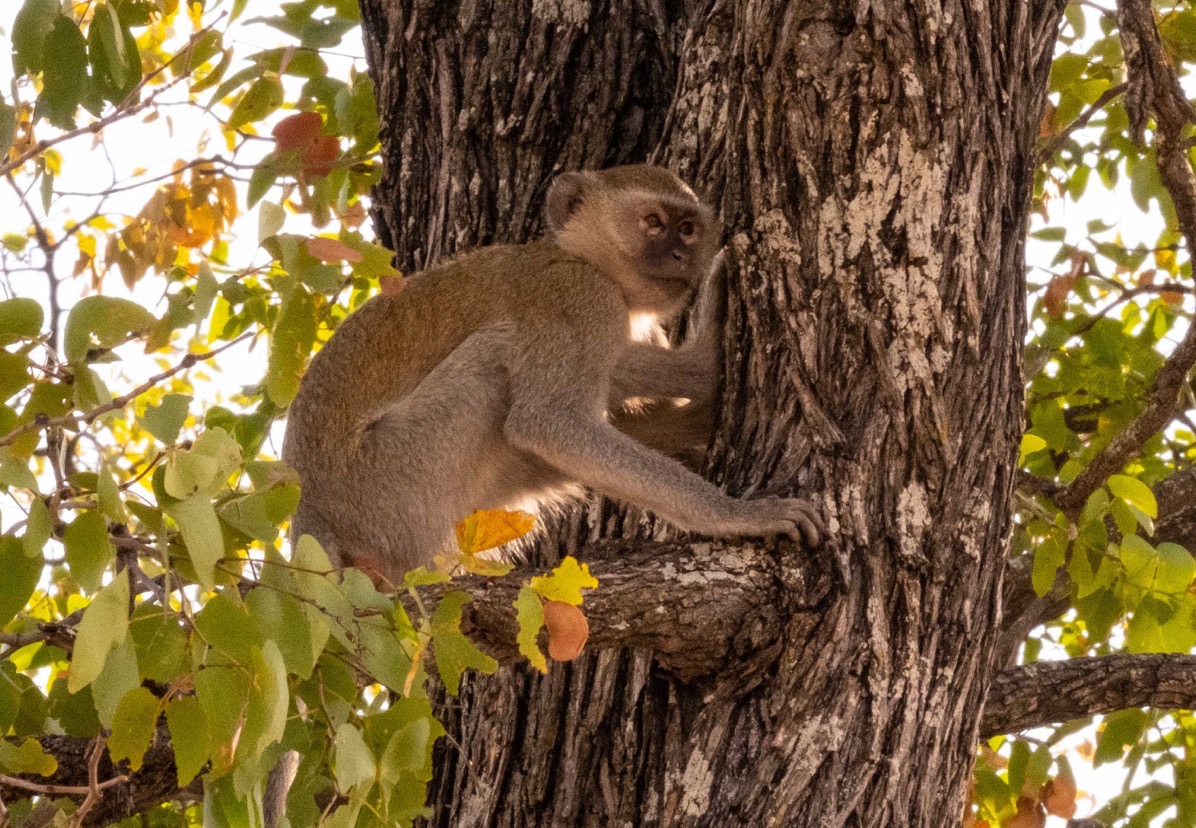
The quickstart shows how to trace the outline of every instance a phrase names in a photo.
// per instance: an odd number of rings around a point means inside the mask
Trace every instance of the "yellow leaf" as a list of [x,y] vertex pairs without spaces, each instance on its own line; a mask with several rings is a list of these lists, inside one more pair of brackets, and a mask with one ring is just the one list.
[[591,575],[587,564],[581,563],[571,556],[567,556],[551,575],[534,577],[531,581],[530,587],[542,598],[547,601],[555,601],[576,606],[582,603],[581,589],[592,589],[598,587],[598,580]]
[[502,545],[525,535],[534,527],[535,519],[533,515],[520,511],[496,510],[478,510],[456,525],[456,535],[459,547],[467,556]]

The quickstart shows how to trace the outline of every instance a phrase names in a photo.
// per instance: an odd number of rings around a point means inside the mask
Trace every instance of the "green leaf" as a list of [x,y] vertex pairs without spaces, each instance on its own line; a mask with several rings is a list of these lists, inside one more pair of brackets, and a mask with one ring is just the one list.
[[1153,519],[1158,517],[1157,503],[1152,491],[1148,486],[1139,480],[1125,475],[1111,475],[1107,482],[1108,487],[1115,496],[1134,506]]
[[222,428],[214,427],[206,429],[195,441],[192,448],[192,452],[213,458],[218,462],[218,479],[222,488],[229,476],[241,466],[241,449],[238,443]]
[[1052,589],[1058,568],[1064,564],[1066,556],[1063,544],[1052,534],[1034,549],[1032,576],[1032,585],[1037,595],[1041,597]]
[[214,589],[216,565],[224,555],[224,543],[219,521],[210,499],[204,494],[198,494],[183,500],[164,506],[163,511],[177,523],[199,582],[205,589]]
[[48,508],[42,500],[38,499],[31,503],[28,514],[25,533],[22,538],[22,542],[26,556],[41,558],[46,543],[52,535],[53,527],[53,520]]
[[132,771],[140,769],[146,751],[156,730],[160,701],[150,690],[144,687],[136,687],[124,695],[116,709],[112,724],[112,733],[108,742],[108,749],[113,761],[127,760]]
[[128,27],[124,25],[110,3],[103,3],[97,6],[88,33],[88,50],[92,73],[99,95],[106,100],[118,105],[133,91],[141,80],[141,61],[136,41]]
[[[317,625],[312,623],[298,600],[291,595],[270,588],[260,588],[251,590],[245,600],[250,616],[261,630],[264,638],[276,642],[282,656],[286,671],[304,679],[310,678],[316,663],[326,644],[329,636],[327,624]],[[317,613],[316,618],[323,620]]]
[[285,665],[278,647],[274,641],[267,641],[263,647],[254,647],[251,658],[252,684],[248,708],[246,725],[238,745],[238,757],[240,761],[257,761],[269,746],[283,738],[290,696]]
[[443,630],[433,635],[433,651],[438,672],[446,690],[454,696],[459,692],[460,678],[465,669],[474,669],[487,674],[495,672],[498,666],[496,661],[482,652],[458,630]]
[[236,600],[221,592],[210,599],[195,617],[195,628],[204,642],[222,652],[236,663],[248,666],[252,659],[252,652],[262,646],[262,636],[246,608]]
[[381,778],[385,783],[396,784],[404,772],[413,773],[421,771],[427,763],[430,752],[431,720],[425,716],[413,720],[395,732],[386,746],[379,764]]
[[188,633],[181,625],[177,617],[150,603],[143,603],[136,608],[130,621],[129,634],[133,641],[140,677],[163,684],[169,684],[191,670]]
[[1137,744],[1150,723],[1150,715],[1143,710],[1135,708],[1118,711],[1107,715],[1099,727],[1096,748],[1093,761],[1096,766],[1112,761],[1121,761],[1126,748]]
[[67,130],[74,129],[76,111],[88,93],[90,84],[87,69],[86,41],[78,27],[68,16],[62,15],[54,20],[53,27],[43,41],[46,59],[43,68],[43,88],[37,102],[36,113],[45,115],[53,126]]
[[0,403],[8,400],[14,395],[28,386],[30,382],[30,375],[28,370],[29,362],[28,358],[21,354],[14,354],[0,349]]
[[1126,649],[1133,654],[1165,652],[1166,646],[1160,622],[1160,615],[1166,614],[1166,607],[1156,600],[1148,597],[1143,599],[1135,609],[1126,628]]
[[226,130],[235,130],[247,124],[260,121],[273,112],[284,102],[284,92],[281,82],[275,77],[259,77],[250,87],[234,107],[226,123]]
[[513,604],[516,609],[519,628],[517,642],[521,654],[541,673],[547,673],[547,661],[538,644],[539,633],[544,624],[543,607],[540,596],[529,586],[523,586]]
[[66,529],[64,535],[65,556],[72,575],[86,592],[93,593],[100,587],[103,575],[109,565],[115,558],[115,548],[109,538],[106,520],[99,512],[89,510],[81,513]]
[[0,740],[0,769],[11,774],[37,774],[43,776],[50,776],[58,770],[57,760],[51,755],[46,753],[39,742],[30,738],[23,741],[19,747],[11,742]]
[[163,397],[158,405],[147,407],[145,411],[138,419],[138,423],[160,442],[168,446],[175,442],[187,416],[193,397],[183,394],[170,394]]
[[0,446],[0,485],[23,488],[33,492],[38,492],[37,480],[27,463],[15,456],[11,446]]
[[199,670],[196,674],[196,697],[201,704],[205,721],[213,778],[225,774],[232,765],[236,743],[244,720],[244,713],[250,689],[247,672],[222,666],[211,666]]
[[71,692],[76,692],[90,684],[100,675],[109,652],[125,641],[128,629],[129,595],[128,575],[122,573],[97,592],[90,604],[86,607],[79,625],[71,663],[71,671],[68,685]]
[[298,504],[300,493],[298,483],[290,483],[233,498],[221,504],[218,511],[221,518],[250,537],[266,542],[271,542],[277,537],[280,524],[293,513]]
[[315,339],[317,329],[314,298],[306,289],[300,286],[295,288],[283,302],[278,319],[271,333],[271,344],[268,362],[267,390],[271,400],[282,409],[291,403],[298,391],[300,378]]
[[13,47],[13,62],[14,72],[18,75],[28,72],[41,72],[43,67],[45,39],[53,28],[56,20],[61,16],[61,6],[58,0],[25,0],[13,23],[11,36]]
[[126,636],[124,641],[112,649],[105,661],[102,671],[89,686],[92,693],[99,720],[103,726],[111,728],[116,711],[122,698],[131,690],[141,684],[136,655],[136,649],[131,639]]
[[262,202],[259,208],[258,235],[259,244],[266,239],[274,236],[281,230],[285,223],[286,215],[284,208],[270,202]]
[[182,451],[172,455],[165,466],[164,485],[166,492],[172,497],[182,500],[198,493],[207,493],[217,479],[219,465],[216,459],[193,451]]
[[0,301],[0,345],[8,344],[20,339],[34,339],[40,334],[44,320],[44,312],[40,304],[36,300],[25,298],[15,298]]
[[453,695],[458,694],[461,674],[471,668],[487,674],[492,673],[497,669],[497,661],[483,653],[460,632],[462,606],[470,600],[468,593],[454,591],[446,594],[441,600],[433,614],[431,626],[433,652],[438,672],[448,692]]
[[1170,542],[1162,542],[1155,548],[1159,559],[1155,588],[1159,591],[1170,594],[1181,594],[1186,592],[1196,575],[1196,560],[1183,546]]
[[1020,450],[1018,464],[1023,464],[1028,456],[1042,450],[1047,448],[1047,442],[1039,436],[1027,433],[1023,435],[1020,445]]
[[102,461],[97,476],[97,498],[99,509],[105,516],[116,524],[124,525],[128,523],[129,517],[118,487],[107,461]]
[[184,697],[169,703],[166,709],[167,724],[171,735],[171,744],[173,748],[178,782],[180,788],[189,784],[208,762],[209,756],[209,745],[203,708],[196,697]]
[[40,549],[33,555],[28,555],[21,540],[7,535],[0,538],[0,572],[3,572],[3,585],[0,589],[0,628],[7,624],[16,614],[22,610],[34,593],[44,568],[44,558]]
[[68,688],[68,683],[65,677],[55,678],[48,695],[49,714],[58,724],[66,735],[78,738],[93,738],[100,734],[102,726],[97,715],[94,699],[89,686],[76,693],[71,693]]
[[599,581],[591,575],[587,564],[579,562],[570,555],[562,560],[561,564],[552,571],[551,575],[534,577],[531,581],[531,588],[544,600],[557,601],[577,606],[582,603],[581,589],[592,589],[598,587]]
[[82,298],[70,309],[65,328],[64,343],[67,360],[72,363],[82,362],[93,348],[107,349],[114,347],[130,338],[147,332],[155,322],[154,315],[133,301],[106,296],[94,295]]
[[376,772],[374,758],[369,748],[364,741],[359,730],[350,723],[345,723],[337,728],[334,746],[333,761],[333,769],[338,789],[343,793],[347,793],[360,783],[368,781],[372,783]]
[[247,207],[251,208],[258,203],[273,186],[280,174],[279,170],[267,159],[257,166],[251,174],[247,189]]
[[193,299],[193,309],[197,324],[207,319],[217,295],[219,287],[209,264],[205,261],[199,264]]

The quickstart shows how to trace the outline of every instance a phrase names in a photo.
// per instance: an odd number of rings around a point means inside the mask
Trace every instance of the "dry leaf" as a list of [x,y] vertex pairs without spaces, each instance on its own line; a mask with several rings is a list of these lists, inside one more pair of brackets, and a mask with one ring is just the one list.
[[274,127],[271,133],[275,140],[278,150],[283,151],[307,146],[316,142],[322,135],[323,122],[321,116],[313,112],[300,112],[282,119]]
[[1047,811],[1051,814],[1066,819],[1074,818],[1077,808],[1076,802],[1077,792],[1076,782],[1070,776],[1060,775],[1047,781],[1043,786],[1040,798]]
[[588,620],[582,611],[577,607],[566,603],[554,601],[543,601],[544,622],[549,635],[548,650],[550,657],[557,661],[571,661],[581,653],[589,634]]
[[363,256],[361,252],[344,244],[339,240],[326,237],[313,237],[306,240],[305,245],[309,253],[314,257],[325,262],[344,262],[357,263],[363,261]]

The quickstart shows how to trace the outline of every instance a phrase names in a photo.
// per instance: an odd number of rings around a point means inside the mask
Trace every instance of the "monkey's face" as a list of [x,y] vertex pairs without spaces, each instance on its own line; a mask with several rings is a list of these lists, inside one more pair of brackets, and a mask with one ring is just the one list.
[[626,267],[636,275],[638,283],[634,290],[637,302],[656,313],[671,313],[679,310],[690,293],[697,288],[709,270],[718,240],[715,223],[708,209],[695,200],[656,196],[626,199],[612,232]]
[[555,242],[562,248],[595,264],[618,282],[632,311],[669,316],[682,308],[688,296],[706,277],[716,252],[721,229],[713,213],[675,175],[659,167],[635,165],[600,171],[561,174],[549,190],[546,209],[549,231]]

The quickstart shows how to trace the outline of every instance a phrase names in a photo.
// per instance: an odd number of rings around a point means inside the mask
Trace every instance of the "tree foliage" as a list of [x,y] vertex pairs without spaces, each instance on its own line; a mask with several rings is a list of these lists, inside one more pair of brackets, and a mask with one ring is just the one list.
[[[0,304],[0,553],[0,821],[18,825],[58,808],[77,823],[101,820],[107,788],[137,781],[157,744],[170,744],[177,791],[149,802],[148,824],[257,824],[265,775],[286,748],[304,757],[290,803],[292,825],[406,825],[424,809],[433,745],[443,734],[428,696],[429,674],[454,693],[464,670],[494,671],[496,664],[461,631],[465,592],[443,586],[450,571],[500,578],[510,567],[477,554],[526,533],[531,523],[518,515],[481,513],[459,526],[460,554],[391,585],[354,570],[337,573],[310,537],[288,545],[283,532],[300,494],[295,473],[276,459],[275,431],[309,359],[347,314],[378,291],[402,289],[388,251],[368,240],[369,190],[378,180],[378,120],[370,81],[358,61],[343,57],[360,21],[353,0],[191,2],[172,0],[24,0],[6,23],[14,51],[11,93],[0,100],[0,165],[14,206],[0,228],[0,266],[8,292]],[[1196,310],[1191,261],[1150,140],[1140,144],[1125,99],[1127,73],[1116,15],[1085,2],[1069,5],[1043,122],[1028,275],[1027,422],[1011,569],[1025,572],[1024,614],[1036,624],[1016,641],[1023,661],[1121,653],[1191,653],[1196,646],[1193,534],[1155,531],[1196,505],[1161,507],[1160,489],[1196,471],[1196,427],[1190,363],[1168,422],[1092,486],[1076,484],[1145,410]],[[1162,813],[1175,825],[1196,825],[1195,720],[1190,714],[1132,708],[1103,717],[1087,743],[1075,744],[1088,719],[989,740],[978,749],[970,823],[1021,827],[1076,813],[1076,763],[1124,767],[1124,787],[1096,792],[1097,816],[1110,824],[1145,825]],[[514,600],[519,651],[540,670],[548,669],[539,631],[547,624],[549,656],[570,659],[587,640],[581,592],[597,585],[585,566],[568,559],[554,574],[529,577]],[[1186,3],[1155,4],[1163,44],[1182,77],[1196,56],[1196,9]],[[87,781],[64,786],[52,741],[66,737],[87,743]],[[170,170],[144,168],[116,134],[181,146]],[[86,193],[62,185],[88,164],[112,171],[108,184]],[[253,373],[238,391],[219,372],[237,376]]]

